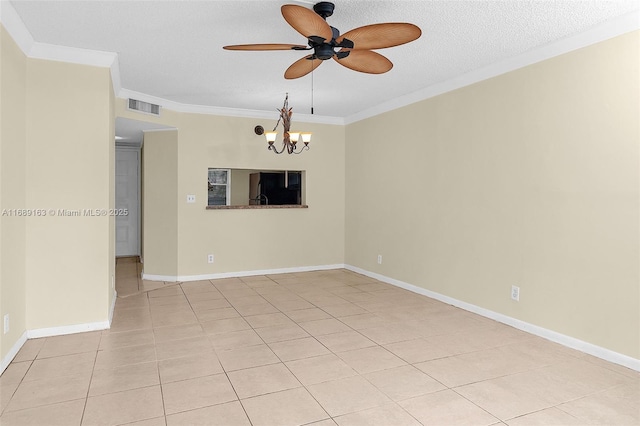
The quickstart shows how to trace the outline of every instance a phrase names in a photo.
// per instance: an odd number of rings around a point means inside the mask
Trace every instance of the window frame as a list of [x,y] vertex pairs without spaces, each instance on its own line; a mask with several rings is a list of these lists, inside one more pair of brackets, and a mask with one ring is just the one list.
[[[225,206],[230,206],[231,200],[231,168],[217,168],[211,167],[207,169],[207,177],[208,185],[221,186],[225,186]],[[212,183],[209,179],[209,172],[213,170],[214,171],[222,171],[226,172],[227,179],[225,184],[216,183]],[[207,206],[219,206],[223,204],[209,204],[209,186],[207,189]]]

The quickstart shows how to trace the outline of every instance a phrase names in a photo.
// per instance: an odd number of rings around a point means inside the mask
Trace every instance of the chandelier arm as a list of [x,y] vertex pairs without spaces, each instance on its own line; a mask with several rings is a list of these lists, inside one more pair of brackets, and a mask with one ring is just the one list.
[[272,144],[268,146],[268,149],[271,150],[277,154],[281,154],[285,151],[285,147],[283,144],[283,147],[281,151],[278,151],[274,144]]
[[303,151],[308,150],[309,150],[309,146],[307,145],[303,146],[302,146],[298,152],[294,151],[291,152],[294,154],[301,154]]

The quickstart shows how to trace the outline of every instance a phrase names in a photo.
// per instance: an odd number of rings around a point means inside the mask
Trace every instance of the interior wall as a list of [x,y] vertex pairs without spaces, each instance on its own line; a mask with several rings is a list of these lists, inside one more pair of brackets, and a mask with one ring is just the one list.
[[178,195],[177,191],[178,179],[177,154],[178,134],[177,130],[166,131],[145,132],[143,150],[143,173],[144,191],[142,200],[144,229],[142,245],[144,254],[144,273],[164,276],[177,276],[177,260],[178,237],[177,226],[178,219],[177,212]]
[[[110,78],[109,83],[109,142],[105,147],[107,151],[109,160],[109,194],[108,205],[110,210],[116,208],[115,199],[115,193],[116,189],[115,178],[115,98],[113,85]],[[109,227],[108,231],[109,245],[109,285],[107,289],[108,297],[109,314],[111,317],[111,307],[115,305],[116,292],[115,285],[115,271],[116,241],[115,237],[116,229],[115,216],[109,216]]]
[[27,74],[26,155],[26,207],[32,209],[45,209],[49,212],[46,217],[27,217],[26,230],[27,329],[32,330],[91,324],[99,326],[108,321],[110,284],[113,271],[112,219],[107,215],[86,215],[85,210],[108,209],[113,206],[113,182],[115,170],[113,166],[114,133],[111,118],[112,101],[109,69],[28,58]]
[[[639,196],[639,32],[634,32],[348,126],[346,159],[346,263],[408,283],[640,359]],[[520,302],[510,300],[511,285],[520,286]],[[384,257],[381,266],[376,261],[378,253]]]
[[140,153],[140,177],[139,175],[140,182],[139,207],[140,209],[139,214],[140,220],[139,224],[140,228],[139,230],[140,244],[140,258],[142,263],[144,263],[144,243],[145,235],[144,231],[145,225],[144,221],[145,209],[144,203],[145,191],[144,179],[145,171],[144,163],[145,161],[145,154],[144,145],[141,146]]
[[0,209],[3,213],[0,217],[0,319],[9,314],[9,333],[0,332],[0,360],[4,360],[26,330],[26,299],[25,256],[26,220],[25,216],[17,216],[16,210],[25,209],[26,113],[26,87],[27,59],[4,28],[0,25]]
[[249,205],[250,201],[249,187],[250,185],[250,174],[255,172],[251,170],[241,169],[231,169],[231,184],[230,205]]
[[[119,98],[117,116],[163,124],[177,128],[177,158],[173,147],[166,146],[168,157],[177,159],[177,275],[182,277],[262,270],[341,264],[344,259],[344,126],[304,123],[299,126],[314,133],[310,150],[300,155],[276,155],[267,149],[265,138],[254,134],[253,129],[257,124],[268,125],[264,120],[176,112],[163,109],[160,117],[153,117],[127,110],[125,100]],[[306,209],[207,210],[207,168],[230,168],[264,170],[306,170]],[[145,244],[144,273],[151,275],[166,275],[161,265],[170,262],[170,254],[154,256]],[[144,145],[145,157],[145,199],[152,197],[148,194],[153,174],[146,170],[157,161],[149,157],[149,140],[146,132]],[[149,239],[152,227],[148,222],[149,205],[145,202],[145,241]],[[187,194],[196,195],[196,203],[186,204]],[[213,265],[207,262],[208,254],[213,254],[215,259]]]
[[[194,114],[183,114],[179,134],[179,199],[195,193],[197,204],[179,203],[179,276],[337,264],[343,264],[344,257],[344,126],[298,123],[298,127],[313,132],[310,150],[298,155],[277,155],[268,150],[264,137],[255,135],[253,129],[257,123],[269,128],[270,123],[255,119],[211,116]],[[206,175],[208,167],[268,170],[306,170],[306,201],[309,208],[234,210],[205,210],[207,196]],[[215,264],[207,264],[207,254],[215,254]]]

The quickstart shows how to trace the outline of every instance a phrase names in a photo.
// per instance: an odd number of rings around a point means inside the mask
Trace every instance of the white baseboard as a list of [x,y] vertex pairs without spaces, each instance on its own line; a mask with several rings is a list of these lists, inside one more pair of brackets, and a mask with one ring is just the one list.
[[108,320],[105,321],[67,326],[45,328],[29,330],[25,331],[3,359],[0,362],[0,373],[1,375],[17,354],[20,349],[28,339],[38,338],[79,333],[109,329],[111,324],[114,312],[117,294],[114,289],[113,295],[113,299],[110,307]]
[[398,280],[350,265],[345,265],[344,268],[375,279],[443,302],[494,320],[565,346],[626,367],[640,372],[640,360],[631,357],[548,329],[499,313],[462,301]]
[[216,279],[238,277],[292,273],[324,270],[341,269],[345,268],[345,264],[335,264],[333,265],[324,265],[297,267],[262,270],[242,271],[222,273],[197,275],[171,276],[147,274],[143,272],[142,279],[152,281],[177,282],[183,282]]
[[11,348],[7,354],[0,362],[0,375],[3,373],[17,354],[27,340],[27,332],[25,331]]
[[114,288],[113,293],[113,295],[111,305],[109,310],[109,314],[108,318],[109,328],[111,326],[117,298],[117,292]]
[[93,331],[105,330],[110,328],[110,320],[106,320],[92,323],[78,324],[72,325],[37,329],[27,330],[27,339],[64,335]]

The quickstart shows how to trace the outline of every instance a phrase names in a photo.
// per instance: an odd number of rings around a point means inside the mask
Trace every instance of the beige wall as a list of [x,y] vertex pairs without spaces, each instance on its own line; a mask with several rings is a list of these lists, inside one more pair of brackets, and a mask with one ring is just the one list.
[[144,137],[143,156],[144,161],[142,181],[144,182],[143,207],[143,217],[144,231],[142,244],[144,255],[144,271],[155,275],[172,276],[177,276],[178,219],[177,212],[177,183],[178,179],[177,156],[178,133],[174,130],[168,131],[146,132]]
[[[346,160],[346,259],[347,263],[640,359],[639,198],[639,32],[634,32],[348,126]],[[511,284],[521,287],[520,303],[510,300]],[[383,254],[383,265],[376,264],[377,254]]]
[[[0,209],[25,209],[25,167],[26,125],[26,81],[27,59],[2,26],[0,26]],[[25,218],[2,215],[0,219],[0,323],[5,314],[10,314],[10,331],[5,335],[0,328],[0,361],[4,358],[26,330],[25,238]]]
[[[184,114],[181,121],[179,151],[179,199],[194,192],[200,201],[196,205],[179,202],[179,275],[205,274],[344,263],[344,128],[340,126],[313,124],[304,124],[314,135],[310,150],[300,155],[276,155],[267,150],[265,139],[252,133],[256,124],[269,125],[263,120]],[[223,167],[274,170],[296,169],[306,171],[306,188],[308,209],[234,210],[205,210],[207,189],[202,183],[206,181],[207,167]],[[214,254],[216,260],[213,265],[205,263],[207,254]]]
[[[109,196],[108,200],[110,209],[115,209],[115,98],[114,89],[111,80],[109,80],[109,143],[107,148],[109,157],[109,164],[108,168],[109,178]],[[115,286],[115,257],[116,251],[115,232],[115,216],[110,216],[109,221],[109,263],[108,267],[109,277],[109,285],[107,289],[108,297],[108,304],[110,310],[115,304],[116,291]]]
[[94,323],[106,324],[112,297],[111,277],[114,273],[114,244],[113,219],[106,217],[54,217],[49,210],[106,209],[114,206],[114,99],[108,69],[60,63],[26,58],[5,30],[0,28],[0,75],[0,120],[0,204],[3,209],[21,209],[45,211],[47,216],[29,216],[23,219],[4,215],[0,220],[0,301],[1,315],[10,314],[11,331],[5,335],[0,333],[0,356],[4,358],[25,331]]
[[250,174],[254,172],[253,170],[239,169],[232,169],[231,174],[231,186],[230,205],[249,205],[249,196]]
[[[33,209],[107,209],[113,205],[114,148],[110,77],[109,69],[34,59],[29,59],[27,69],[27,90],[26,207]],[[26,228],[27,330],[66,326],[106,321],[108,316],[113,266],[113,226],[109,217],[64,217],[47,215],[28,218]]]
[[[177,276],[188,276],[319,265],[342,264],[344,256],[344,126],[305,123],[304,127],[314,133],[311,149],[299,156],[276,155],[267,150],[265,139],[253,133],[253,128],[265,120],[184,113],[178,113],[164,109],[160,118],[128,111],[124,100],[118,100],[117,115],[138,120],[147,120],[177,128],[177,158],[173,147],[166,146],[164,155],[177,161],[177,247],[162,253],[151,254],[148,243],[144,248],[144,274],[176,276],[175,272],[168,273],[161,265],[173,265],[177,249]],[[207,198],[207,171],[209,167],[269,170],[306,170],[307,209],[239,210],[206,210]],[[162,179],[162,166],[155,171],[148,170],[157,160],[145,158],[149,153],[149,140],[146,132],[144,145],[145,165],[145,200],[151,200],[148,187],[154,179]],[[148,223],[149,204],[145,202],[145,241],[149,240],[152,229],[159,228]],[[197,203],[186,204],[186,194],[195,194]],[[207,254],[215,254],[215,264],[207,264]]]

